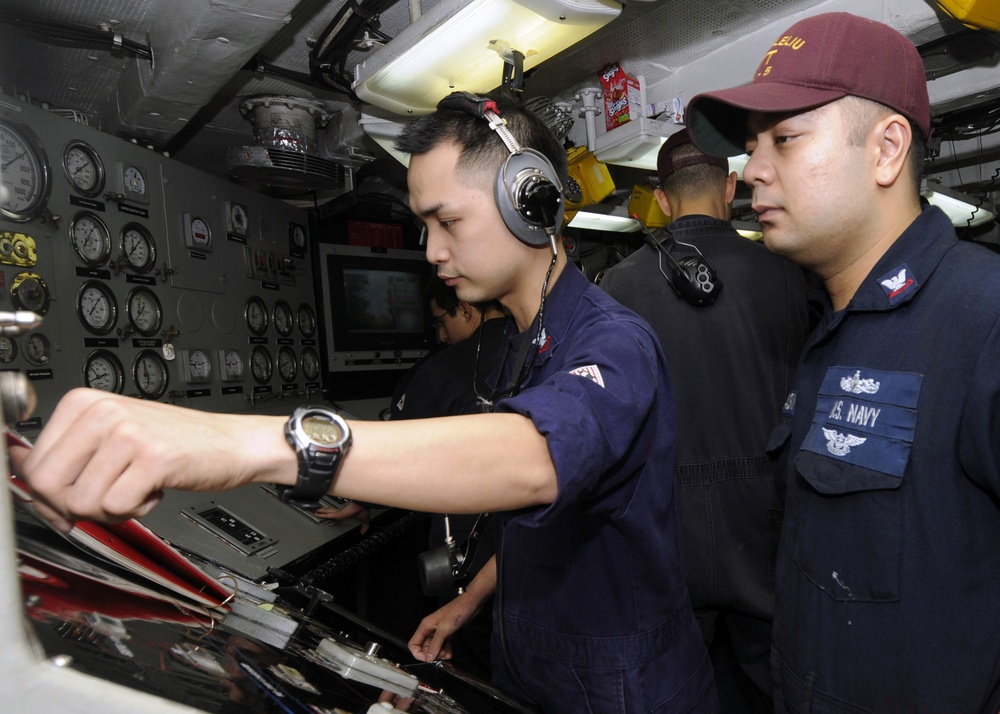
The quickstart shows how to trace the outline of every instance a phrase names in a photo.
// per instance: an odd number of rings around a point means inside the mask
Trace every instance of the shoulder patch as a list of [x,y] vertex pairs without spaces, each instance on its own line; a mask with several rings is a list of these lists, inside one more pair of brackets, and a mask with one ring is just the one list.
[[595,364],[577,368],[570,371],[570,374],[583,377],[591,380],[603,388],[605,387],[605,383],[599,367]]

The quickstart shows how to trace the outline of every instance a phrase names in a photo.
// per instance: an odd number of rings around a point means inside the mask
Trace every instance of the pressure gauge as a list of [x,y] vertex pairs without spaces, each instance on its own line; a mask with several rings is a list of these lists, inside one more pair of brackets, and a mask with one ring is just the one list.
[[159,330],[162,322],[162,310],[159,300],[151,290],[145,287],[136,287],[129,294],[127,299],[126,310],[129,321],[136,331],[145,336],[151,336]]
[[82,141],[72,141],[65,147],[63,155],[63,168],[70,183],[76,191],[85,196],[97,196],[103,188],[105,177],[103,165],[96,151],[89,145]]
[[143,225],[136,223],[130,223],[123,226],[121,233],[121,255],[126,264],[130,269],[139,274],[144,274],[150,271],[156,262],[156,249],[155,242],[151,234]]
[[296,224],[291,224],[290,231],[291,246],[295,252],[300,253],[304,252],[307,238],[306,231],[302,225]]
[[268,323],[268,315],[266,306],[260,298],[252,295],[247,301],[245,307],[245,316],[248,327],[253,335],[262,335],[266,330]]
[[273,317],[275,329],[280,336],[286,337],[292,333],[294,325],[294,318],[290,307],[286,301],[278,300],[275,304],[273,310]]
[[43,366],[48,365],[51,355],[51,344],[47,337],[40,333],[27,333],[25,337],[24,346],[24,355],[29,363],[39,366]]
[[246,207],[240,203],[232,202],[227,202],[227,228],[230,233],[243,237],[247,236],[249,225],[248,215]]
[[210,381],[212,368],[210,359],[207,351],[202,349],[194,349],[190,350],[183,350],[181,354],[181,361],[184,380],[189,383],[205,383]]
[[84,364],[83,370],[85,386],[108,392],[121,393],[124,385],[124,373],[122,365],[118,358],[110,351],[101,349],[93,352],[88,356]]
[[50,171],[45,153],[29,129],[0,121],[0,214],[14,222],[27,222],[36,217],[44,207],[50,191]]
[[144,398],[156,399],[162,396],[166,391],[168,384],[167,364],[159,354],[152,350],[144,350],[138,354],[133,364],[132,373],[134,382],[140,396]]
[[112,330],[117,319],[117,304],[113,293],[109,287],[100,281],[88,281],[81,287],[77,297],[77,313],[84,327],[93,333],[101,335],[106,334]]
[[227,349],[223,350],[219,350],[220,378],[223,382],[229,382],[242,381],[244,374],[244,361],[239,351],[232,349]]
[[100,266],[107,262],[111,252],[111,239],[107,228],[100,218],[90,212],[81,212],[76,215],[70,224],[69,229],[72,245],[74,250],[83,262],[92,267]]
[[149,198],[148,193],[148,186],[145,173],[143,169],[136,165],[127,163],[121,163],[122,194],[124,198],[141,203],[148,203]]
[[308,381],[315,381],[319,376],[320,366],[319,357],[316,351],[311,347],[307,347],[302,350],[300,361],[304,378]]
[[280,378],[285,382],[293,382],[298,373],[298,362],[295,354],[292,348],[287,346],[283,346],[279,348],[277,355],[277,365]]
[[254,380],[260,384],[265,384],[270,381],[273,371],[273,364],[271,356],[267,349],[258,345],[253,348],[250,359],[251,374]]
[[306,337],[310,337],[315,333],[316,323],[315,313],[309,304],[301,304],[297,312],[297,317],[299,329],[302,335]]
[[209,223],[203,218],[184,213],[185,227],[185,243],[186,247],[205,251],[211,250],[212,244],[212,235]]
[[10,363],[17,355],[17,347],[16,343],[12,337],[5,335],[0,335],[0,363]]
[[27,310],[42,315],[47,313],[50,302],[50,294],[46,283],[38,274],[27,272],[17,273],[11,284],[10,291],[12,301],[16,309]]

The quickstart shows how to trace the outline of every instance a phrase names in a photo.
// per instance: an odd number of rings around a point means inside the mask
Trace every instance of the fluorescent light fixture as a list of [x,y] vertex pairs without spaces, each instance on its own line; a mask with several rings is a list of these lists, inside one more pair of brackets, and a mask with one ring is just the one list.
[[614,232],[637,232],[641,227],[638,221],[628,216],[622,206],[614,207],[611,211],[599,212],[603,205],[599,204],[587,210],[580,210],[573,217],[567,226],[576,228]]
[[751,240],[757,241],[762,240],[763,236],[762,230],[758,224],[754,222],[733,220],[732,225],[740,235]]
[[382,118],[362,112],[359,122],[360,127],[387,152],[408,168],[410,154],[398,151],[395,147],[395,142],[402,130],[404,125],[400,122]]
[[743,180],[743,172],[750,155],[746,154],[730,157],[728,158],[729,170],[731,174],[734,170],[737,174],[737,179],[741,181]]
[[981,225],[995,219],[995,213],[982,205],[977,205],[970,196],[938,184],[928,183],[923,186],[921,193],[931,204],[942,209],[955,227],[972,227]]
[[527,71],[586,37],[618,16],[622,9],[621,3],[610,0],[441,0],[385,45],[356,67],[353,88],[360,100],[398,114],[424,114],[432,112],[439,100],[453,91],[487,92],[500,86],[506,63],[501,53],[517,51],[524,55],[523,70]]

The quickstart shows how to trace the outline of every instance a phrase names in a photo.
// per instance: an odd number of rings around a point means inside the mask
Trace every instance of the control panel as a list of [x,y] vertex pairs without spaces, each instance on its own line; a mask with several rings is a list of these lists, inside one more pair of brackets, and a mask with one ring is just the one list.
[[[288,414],[297,406],[322,400],[319,326],[315,301],[308,215],[305,210],[205,173],[143,147],[102,132],[72,117],[0,94],[0,311],[29,311],[42,317],[41,325],[21,334],[0,334],[0,370],[24,373],[38,396],[34,414],[13,426],[30,439],[38,435],[66,391],[84,387],[214,412]],[[269,567],[281,567],[358,528],[357,521],[324,521],[284,503],[259,486],[222,494],[209,504],[203,494],[171,493],[143,522],[177,546],[250,578],[264,578]]]
[[81,386],[213,411],[236,412],[259,410],[287,413],[297,404],[321,398],[320,362],[306,211],[218,178],[59,114],[0,95],[0,146],[2,153],[0,196],[0,310],[29,310],[44,317],[41,326],[21,336],[0,335],[0,369],[22,370],[32,382],[39,401],[34,417],[16,426],[29,437],[38,434],[62,393]]

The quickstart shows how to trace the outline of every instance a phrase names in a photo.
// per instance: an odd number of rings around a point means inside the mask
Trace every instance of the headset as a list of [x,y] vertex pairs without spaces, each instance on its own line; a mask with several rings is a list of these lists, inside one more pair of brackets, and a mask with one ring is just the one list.
[[497,173],[494,192],[495,201],[505,225],[518,239],[529,246],[541,247],[549,244],[556,253],[556,235],[564,220],[564,205],[562,184],[551,162],[537,150],[521,147],[508,128],[506,120],[502,118],[494,100],[467,92],[454,92],[438,102],[438,109],[450,109],[462,111],[486,120],[508,149],[510,153]]
[[[652,231],[634,216],[639,223],[643,232],[645,242],[659,253],[659,270],[678,296],[686,302],[696,307],[706,307],[713,304],[722,290],[723,284],[715,269],[695,245],[678,241],[674,237],[665,227]],[[664,258],[666,259],[670,275],[664,269]],[[674,251],[688,255],[674,257]]]
[[422,589],[425,595],[431,597],[457,592],[461,593],[471,580],[471,569],[480,537],[489,526],[492,518],[492,513],[481,513],[477,519],[465,543],[459,546],[451,534],[448,514],[444,516],[446,532],[444,545],[421,553],[418,557],[418,573]]

